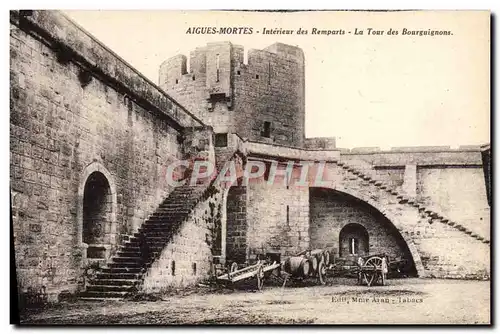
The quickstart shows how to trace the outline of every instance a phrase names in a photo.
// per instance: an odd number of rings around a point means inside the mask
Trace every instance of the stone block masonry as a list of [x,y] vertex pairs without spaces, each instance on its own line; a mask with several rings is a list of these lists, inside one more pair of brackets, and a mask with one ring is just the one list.
[[[10,136],[12,208],[17,272],[20,291],[46,289],[49,299],[54,300],[61,291],[75,292],[82,284],[86,251],[82,244],[82,225],[85,214],[82,210],[86,178],[93,172],[103,174],[110,189],[104,200],[112,203],[104,218],[110,223],[103,227],[107,236],[104,247],[111,253],[124,236],[132,234],[172,189],[164,180],[163,175],[168,165],[183,156],[178,139],[183,126],[179,122],[188,118],[189,114],[183,114],[180,107],[169,116],[170,111],[160,112],[152,104],[142,103],[140,95],[147,96],[159,106],[170,99],[151,86],[149,90],[137,84],[143,79],[112,54],[114,61],[107,61],[111,54],[102,45],[87,36],[80,41],[80,50],[93,50],[96,57],[102,56],[103,71],[115,73],[119,82],[104,78],[96,66],[90,80],[85,78],[81,59],[64,59],[60,50],[74,35],[75,25],[59,25],[65,18],[55,12],[37,12],[31,17],[17,17],[15,11],[11,16],[10,43],[11,72],[10,77]],[[61,37],[68,37],[60,43],[56,43],[47,35],[29,24],[28,20],[52,26]],[[176,106],[172,99],[169,106]],[[118,77],[124,73],[130,77]]]
[[[177,56],[166,61],[160,68],[160,89],[62,14],[50,11],[12,11],[10,18],[10,178],[14,242],[19,292],[35,294],[54,302],[62,292],[72,293],[82,289],[88,267],[106,263],[88,296],[97,296],[110,281],[119,285],[122,276],[133,276],[145,292],[162,291],[173,286],[187,286],[207,277],[213,258],[252,262],[258,254],[275,251],[287,256],[311,247],[326,247],[343,254],[351,249],[412,257],[416,274],[424,277],[489,278],[490,215],[480,150],[472,147],[453,149],[442,147],[400,148],[385,152],[377,148],[337,150],[334,138],[304,138],[304,56],[300,48],[278,43],[261,50],[249,50],[247,64],[243,59],[243,47],[226,42],[208,44],[191,52],[189,70],[185,56]],[[262,182],[219,191],[206,198],[189,198],[190,190],[168,184],[165,176],[169,165],[182,159],[191,161],[206,160],[215,163],[219,171],[227,159],[236,159],[240,168],[253,159],[269,164],[277,160],[282,168],[292,159],[298,167],[303,161],[325,162],[324,185],[298,187],[279,176],[272,185]],[[365,235],[361,228],[348,227],[351,223],[364,226],[369,237],[365,243],[343,244],[341,234],[349,240]],[[140,240],[151,241],[151,252],[136,245],[149,244]],[[186,176],[181,169],[177,169],[174,179]]]

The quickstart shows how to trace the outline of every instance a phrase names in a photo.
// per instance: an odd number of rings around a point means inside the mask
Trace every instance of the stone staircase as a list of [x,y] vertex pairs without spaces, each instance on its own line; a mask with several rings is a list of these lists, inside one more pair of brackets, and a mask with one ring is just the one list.
[[121,245],[115,256],[107,263],[106,267],[100,268],[91,279],[85,291],[80,294],[80,299],[120,299],[135,293],[142,282],[143,276],[162,250],[169,242],[199,201],[203,199],[203,194],[207,191],[208,185],[197,185],[195,186],[182,186],[175,188],[157,209],[144,223],[136,233]]
[[371,184],[395,197],[398,201],[399,204],[412,206],[417,208],[422,218],[426,217],[429,223],[438,222],[449,226],[457,230],[474,239],[486,244],[490,244],[490,240],[487,238],[455,221],[454,221],[414,200],[409,198],[384,182],[378,180],[372,175],[373,169],[364,167],[360,169],[355,167],[350,164],[343,161],[334,161],[337,165],[346,171]]

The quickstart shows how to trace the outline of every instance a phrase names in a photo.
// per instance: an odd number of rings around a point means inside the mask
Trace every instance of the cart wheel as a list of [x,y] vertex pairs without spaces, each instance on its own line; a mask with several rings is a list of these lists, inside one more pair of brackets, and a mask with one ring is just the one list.
[[325,285],[326,283],[326,267],[324,262],[322,261],[321,261],[318,267],[318,278],[319,282],[321,285]]
[[261,291],[263,287],[264,281],[264,273],[263,268],[264,267],[260,266],[259,267],[257,270],[256,276],[257,290]]
[[372,273],[366,273],[365,271],[365,281],[368,285],[369,286],[376,283],[378,276],[377,272],[378,270],[383,271],[384,262],[386,265],[386,261],[380,257],[376,256],[373,256],[366,260],[364,264],[365,267],[370,266],[374,269]]

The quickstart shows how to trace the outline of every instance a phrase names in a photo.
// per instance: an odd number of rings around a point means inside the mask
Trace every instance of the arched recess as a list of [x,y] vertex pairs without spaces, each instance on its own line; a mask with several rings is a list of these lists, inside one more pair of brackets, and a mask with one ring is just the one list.
[[313,189],[325,189],[334,191],[348,195],[362,202],[378,212],[391,224],[395,231],[397,231],[398,235],[405,244],[412,258],[415,267],[416,275],[420,277],[425,277],[425,271],[418,251],[415,245],[405,232],[404,223],[401,217],[395,214],[390,210],[389,210],[380,203],[372,199],[368,194],[364,194],[349,188],[338,185],[332,188],[326,187],[310,188]]
[[[108,259],[110,255],[112,247],[116,244],[117,236],[116,216],[117,212],[117,199],[116,186],[113,177],[105,167],[99,162],[93,162],[84,169],[79,183],[78,192],[77,215],[77,236],[78,244],[82,251],[82,265],[86,265],[91,258],[95,258],[99,260]],[[105,219],[104,225],[94,221],[100,219]]]

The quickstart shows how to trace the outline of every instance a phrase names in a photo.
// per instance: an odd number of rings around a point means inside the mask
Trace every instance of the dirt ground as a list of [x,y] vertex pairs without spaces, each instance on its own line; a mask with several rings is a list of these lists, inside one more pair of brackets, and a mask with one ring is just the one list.
[[323,286],[307,284],[288,286],[283,289],[279,286],[265,286],[263,291],[233,290],[226,289],[215,291],[205,288],[192,289],[176,294],[166,295],[155,301],[84,301],[66,302],[41,309],[31,309],[21,314],[21,324],[154,324],[158,325],[175,324],[490,324],[490,281],[403,279],[389,280],[387,286],[366,287],[357,285],[354,279],[336,279]]

